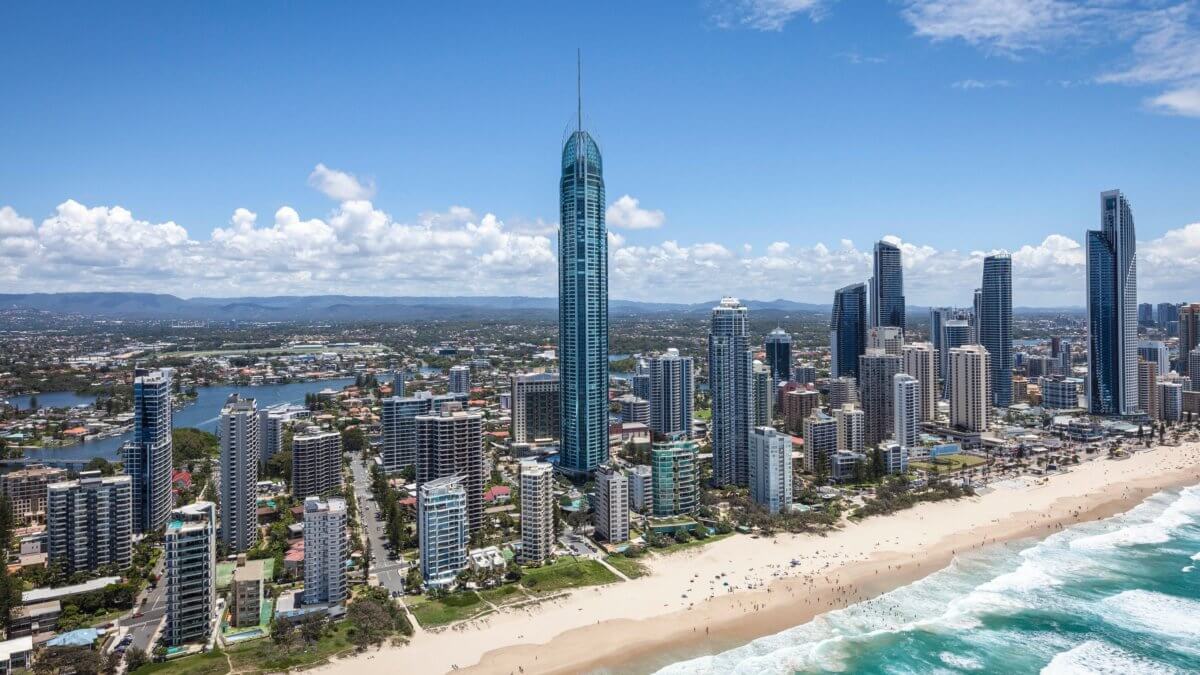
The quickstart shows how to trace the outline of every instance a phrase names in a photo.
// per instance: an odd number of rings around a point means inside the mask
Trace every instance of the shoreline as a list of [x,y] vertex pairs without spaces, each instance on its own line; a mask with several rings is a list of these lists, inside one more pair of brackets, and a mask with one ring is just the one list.
[[1061,475],[1012,479],[992,486],[985,495],[945,502],[924,503],[907,510],[854,523],[825,536],[781,534],[770,540],[740,536],[650,560],[651,574],[628,582],[575,590],[565,598],[544,602],[534,608],[510,609],[435,632],[419,631],[406,647],[386,647],[320,667],[333,672],[356,671],[356,675],[388,671],[388,664],[400,662],[421,672],[516,673],[651,672],[675,662],[721,652],[810,621],[815,616],[890,592],[946,567],[958,553],[1024,539],[1038,539],[1075,524],[1108,518],[1130,509],[1158,492],[1200,483],[1200,442],[1141,451],[1126,460],[1092,459]]

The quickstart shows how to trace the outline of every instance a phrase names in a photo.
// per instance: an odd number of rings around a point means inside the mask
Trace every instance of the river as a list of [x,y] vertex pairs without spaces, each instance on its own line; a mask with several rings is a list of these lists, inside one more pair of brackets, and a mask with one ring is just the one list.
[[[230,394],[237,393],[255,399],[259,408],[285,403],[303,403],[306,394],[327,388],[340,389],[356,380],[352,377],[271,385],[247,386],[225,385],[197,388],[197,399],[174,412],[173,426],[199,428],[210,432],[214,430],[220,411]],[[117,461],[121,444],[133,438],[131,433],[105,438],[67,447],[27,451],[26,456],[32,459],[61,460],[85,460],[95,457],[102,457],[111,461]],[[52,392],[37,395],[39,406],[68,406],[94,403],[95,397],[66,392]],[[12,397],[9,401],[22,408],[28,407],[28,397]]]

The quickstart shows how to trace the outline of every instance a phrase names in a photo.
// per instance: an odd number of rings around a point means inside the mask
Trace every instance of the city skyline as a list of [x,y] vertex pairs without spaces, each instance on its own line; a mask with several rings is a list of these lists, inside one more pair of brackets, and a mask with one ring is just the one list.
[[[1006,4],[1031,9],[1024,22],[1008,22],[999,3],[971,2],[956,15],[937,14],[937,0],[859,7],[843,2],[681,3],[636,14],[676,26],[666,38],[678,55],[634,44],[624,51],[560,34],[539,47],[486,52],[512,68],[473,69],[486,42],[457,55],[349,50],[367,61],[363,72],[332,71],[361,85],[392,77],[397,89],[426,92],[428,100],[389,98],[396,121],[344,110],[316,117],[306,106],[264,122],[268,94],[321,102],[322,91],[295,80],[292,60],[254,44],[257,69],[244,84],[231,82],[246,73],[221,57],[205,62],[208,16],[180,30],[177,53],[153,42],[101,64],[88,63],[93,15],[62,17],[56,29],[74,36],[45,68],[71,71],[66,83],[90,91],[90,79],[119,86],[150,111],[121,118],[90,106],[89,118],[55,105],[37,67],[10,72],[18,105],[0,138],[11,151],[0,165],[0,230],[3,284],[10,290],[157,290],[182,295],[237,295],[259,286],[284,294],[320,293],[478,295],[508,283],[540,297],[554,294],[555,223],[549,151],[571,127],[571,51],[583,47],[592,114],[585,120],[611,159],[607,201],[613,298],[702,302],[724,296],[821,302],[837,288],[869,275],[872,242],[899,240],[905,258],[906,294],[911,305],[967,304],[947,281],[981,267],[984,254],[1012,251],[1015,306],[1083,305],[1085,231],[1091,222],[1091,194],[1118,186],[1139,201],[1144,269],[1140,295],[1148,302],[1177,301],[1200,266],[1200,215],[1189,200],[1196,159],[1184,151],[1200,126],[1188,113],[1188,74],[1200,71],[1190,60],[1154,72],[1153,36],[1182,47],[1196,42],[1195,12],[1140,12],[1108,2],[1104,12],[1131,19],[1107,52],[1079,33],[1100,21],[1095,10],[1044,15],[1033,1]],[[1122,167],[1100,162],[1086,129],[1074,129],[1084,108],[1090,124],[1121,127]],[[21,8],[7,44],[18,50],[44,29],[46,9]],[[647,37],[646,31],[590,14],[599,37]],[[133,40],[157,14],[134,12],[133,21],[114,29]],[[856,21],[878,28],[877,53],[863,52]],[[173,75],[141,85],[143,61],[159,62]],[[820,102],[793,120],[779,113],[812,95]],[[337,47],[348,16],[322,16]],[[532,58],[542,63],[537,83],[512,73]],[[426,8],[402,17],[439,26],[446,18]],[[997,205],[986,199],[998,184],[1023,196]],[[885,86],[890,105],[883,111],[861,92]],[[474,157],[505,157],[502,172]],[[174,123],[204,133],[171,135]],[[1136,87],[1143,72],[1168,73]],[[578,16],[551,17],[544,31]],[[756,72],[735,83],[727,72]],[[1070,10],[1090,3],[1052,2]],[[164,154],[155,139],[172,138]]]

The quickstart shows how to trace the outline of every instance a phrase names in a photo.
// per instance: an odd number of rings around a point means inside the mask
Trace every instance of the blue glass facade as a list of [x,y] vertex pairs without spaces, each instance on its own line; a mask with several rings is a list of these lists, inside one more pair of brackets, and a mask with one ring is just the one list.
[[605,198],[601,155],[598,146],[588,133],[580,129],[571,135],[563,149],[560,188],[559,278],[559,348],[561,412],[561,432],[560,469],[567,474],[586,475],[608,460],[608,306],[607,237],[604,212]]
[[764,348],[767,364],[771,370],[772,379],[777,383],[788,381],[791,377],[791,355],[792,339],[790,335],[781,328],[776,328],[767,335],[764,344]]
[[903,284],[903,269],[900,249],[895,245],[886,241],[879,241],[874,246],[873,275],[871,281],[871,327],[893,327],[906,328],[906,308]]
[[134,438],[122,447],[122,456],[125,473],[132,477],[133,523],[134,532],[151,533],[165,525],[172,506],[171,487],[172,461],[172,415],[171,392],[173,373],[169,368],[150,372],[138,369],[135,373],[133,388]]
[[867,311],[867,294],[865,284],[859,283],[841,288],[835,292],[831,321],[831,376],[835,378],[848,376],[857,377],[859,357],[865,352]]
[[1118,190],[1101,193],[1101,230],[1088,230],[1086,239],[1087,265],[1088,342],[1088,404],[1092,414],[1111,415],[1131,415],[1138,411],[1136,242],[1133,218],[1129,203]]
[[991,398],[993,405],[1004,407],[1012,404],[1012,374],[1013,362],[1012,339],[1012,275],[1011,258],[1008,253],[986,256],[984,263],[980,300],[979,329],[979,342],[989,351],[991,374],[990,380],[992,388]]

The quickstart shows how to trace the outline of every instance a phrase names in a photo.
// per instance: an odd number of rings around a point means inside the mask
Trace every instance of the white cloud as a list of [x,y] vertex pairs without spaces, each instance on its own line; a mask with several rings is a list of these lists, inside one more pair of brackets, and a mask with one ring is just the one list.
[[715,0],[708,3],[711,9],[710,18],[720,28],[746,28],[765,31],[781,31],[788,22],[799,16],[806,16],[814,21],[820,20],[825,14],[833,0]]
[[651,229],[661,227],[666,219],[665,213],[660,210],[642,209],[638,199],[626,194],[608,206],[605,213],[606,223],[614,227],[630,229]]
[[1200,117],[1200,86],[1195,86],[1171,90],[1150,99],[1147,103],[1154,109],[1166,113],[1192,117]]
[[364,185],[357,177],[352,174],[329,168],[322,163],[318,163],[307,179],[309,185],[332,199],[339,201],[362,200],[370,199],[375,193],[375,186],[373,181],[369,181]]
[[1092,18],[1099,10],[1088,3],[1073,2],[1066,0],[910,0],[902,11],[903,17],[912,25],[917,35],[936,41],[959,39],[990,50],[1008,52],[1040,48],[1048,42],[1079,33],[1083,28],[1083,23]]
[[965,79],[952,83],[951,87],[964,90],[971,90],[995,88],[1006,88],[1011,86],[1011,82],[1003,79],[993,80]]

